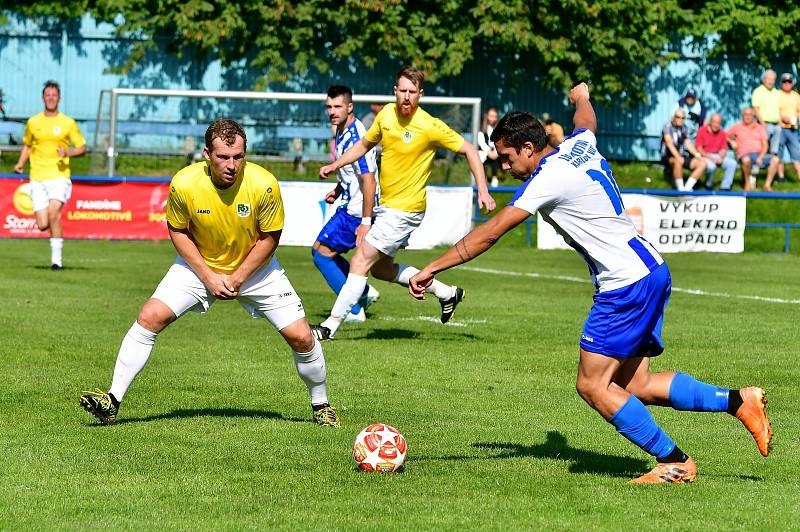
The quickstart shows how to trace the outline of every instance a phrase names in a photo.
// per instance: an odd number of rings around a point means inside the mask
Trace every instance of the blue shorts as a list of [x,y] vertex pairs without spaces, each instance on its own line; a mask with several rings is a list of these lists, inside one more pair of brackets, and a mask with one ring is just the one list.
[[668,302],[671,290],[671,277],[666,263],[662,263],[644,278],[628,286],[595,295],[593,305],[586,320],[580,342],[580,347],[587,351],[617,358],[625,358],[645,356],[657,356],[663,352],[664,346],[661,336],[664,312]]
[[339,208],[325,225],[320,232],[316,240],[334,250],[340,253],[344,253],[356,247],[356,230],[362,219],[351,215],[343,208]]

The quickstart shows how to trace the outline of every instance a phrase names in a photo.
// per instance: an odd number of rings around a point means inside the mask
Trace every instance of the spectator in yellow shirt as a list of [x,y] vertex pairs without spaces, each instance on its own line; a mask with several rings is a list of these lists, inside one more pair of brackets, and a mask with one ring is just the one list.
[[[781,141],[778,156],[782,156],[784,146],[788,150],[797,175],[800,179],[800,141],[798,137],[798,124],[800,120],[800,95],[794,88],[795,84],[793,74],[784,72],[781,76],[781,88],[779,92],[779,104],[781,135]],[[765,185],[765,190],[771,191],[771,180],[768,175],[768,179]],[[779,176],[782,174],[779,166]]]
[[[758,122],[765,127],[767,136],[767,153],[776,156],[779,151],[781,139],[780,114],[780,92],[775,86],[777,75],[773,69],[766,69],[762,76],[762,84],[752,92],[751,105],[755,112],[755,116]],[[769,189],[769,185],[777,172],[777,163],[768,167],[765,188]]]
[[61,223],[61,216],[63,208],[71,196],[70,158],[83,155],[86,150],[86,142],[75,121],[57,110],[60,100],[60,87],[55,81],[46,81],[42,94],[45,110],[27,120],[23,138],[24,145],[15,168],[16,173],[22,173],[26,162],[30,157],[30,194],[38,228],[42,231],[50,230],[51,262],[51,269],[55,271],[62,269],[63,233]]

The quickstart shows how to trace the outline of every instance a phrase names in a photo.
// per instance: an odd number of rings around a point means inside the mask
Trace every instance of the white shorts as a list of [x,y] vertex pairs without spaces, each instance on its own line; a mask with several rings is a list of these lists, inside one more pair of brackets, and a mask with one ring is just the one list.
[[[255,271],[241,286],[237,300],[242,307],[255,318],[265,317],[278,331],[306,316],[303,305],[277,260],[273,257],[271,261]],[[167,305],[178,318],[190,310],[201,314],[206,312],[216,299],[207,289],[201,280],[182,258],[178,257],[161,281],[152,296]]]
[[406,247],[412,233],[422,222],[425,212],[407,212],[382,206],[374,208],[375,222],[365,238],[369,243],[384,254],[394,257],[399,250]]
[[71,196],[72,184],[70,180],[65,178],[57,178],[40,181],[38,180],[30,180],[30,193],[33,210],[38,211],[48,209],[50,200],[56,200],[65,205]]

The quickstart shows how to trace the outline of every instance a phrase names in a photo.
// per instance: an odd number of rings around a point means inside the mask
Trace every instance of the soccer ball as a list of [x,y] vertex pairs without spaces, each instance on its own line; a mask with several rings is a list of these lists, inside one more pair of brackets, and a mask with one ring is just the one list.
[[372,471],[381,473],[401,471],[407,452],[407,445],[404,436],[395,428],[389,425],[376,423],[365,428],[356,436],[353,446],[353,456],[358,468],[363,471]]

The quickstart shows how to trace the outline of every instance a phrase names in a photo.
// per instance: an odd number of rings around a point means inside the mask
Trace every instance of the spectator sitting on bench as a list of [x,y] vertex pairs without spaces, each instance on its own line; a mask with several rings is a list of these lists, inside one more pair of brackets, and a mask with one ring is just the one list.
[[[675,188],[679,191],[691,191],[698,180],[706,170],[706,162],[701,153],[695,147],[689,137],[685,123],[686,113],[682,107],[677,107],[674,112],[672,117],[662,131],[661,148],[661,162],[665,167],[665,171],[671,170],[675,184]],[[691,170],[689,178],[684,185],[683,173],[684,168]]]
[[701,126],[698,130],[695,141],[696,148],[704,156],[707,166],[705,187],[709,190],[713,189],[713,177],[715,170],[719,167],[724,168],[724,175],[721,183],[720,190],[731,190],[737,165],[733,158],[727,158],[728,142],[726,134],[722,127],[722,118],[720,113],[716,112],[711,115],[708,123]]
[[755,187],[756,181],[755,177],[761,167],[765,165],[769,166],[770,175],[774,175],[779,161],[777,157],[772,157],[768,152],[768,140],[766,128],[755,120],[755,110],[751,107],[747,107],[742,110],[742,121],[735,124],[726,132],[731,145],[736,151],[736,156],[741,165],[743,180],[743,186],[745,193]]

